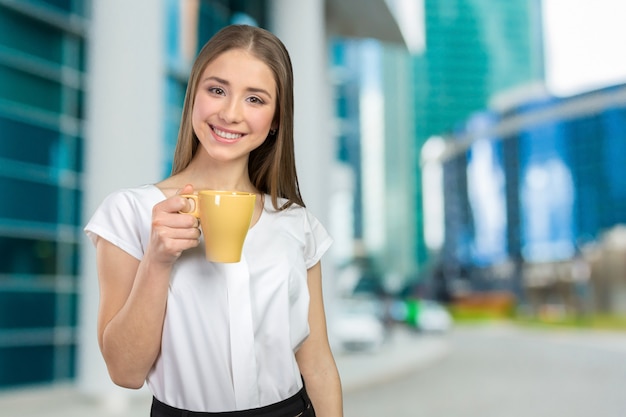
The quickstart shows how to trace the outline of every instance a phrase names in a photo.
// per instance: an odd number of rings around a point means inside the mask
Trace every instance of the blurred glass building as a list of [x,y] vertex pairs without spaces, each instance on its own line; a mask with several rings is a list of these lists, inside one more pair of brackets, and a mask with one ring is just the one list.
[[[465,60],[482,62],[480,71],[462,71],[464,77],[473,72],[477,79],[444,83],[450,88],[471,88],[465,93],[458,89],[452,96],[459,100],[466,96],[482,97],[473,103],[452,105],[457,114],[448,119],[426,118],[427,123],[435,119],[435,126],[423,133],[433,135],[422,151],[423,184],[437,184],[424,199],[426,229],[426,245],[436,262],[446,270],[443,275],[452,293],[455,281],[465,283],[459,287],[475,291],[510,290],[523,300],[534,289],[541,287],[558,293],[557,286],[572,286],[576,279],[572,263],[583,258],[590,263],[601,255],[587,251],[591,244],[598,245],[606,233],[626,222],[624,181],[620,173],[626,142],[624,111],[625,103],[626,59],[614,64],[620,71],[605,72],[599,68],[614,60],[615,44],[621,25],[610,16],[625,11],[618,2],[605,0],[595,8],[584,2],[562,3],[547,0],[542,2],[507,2],[503,13],[478,13],[488,19],[480,28],[499,27],[488,43],[481,42],[468,50],[486,52],[483,57]],[[573,36],[572,28],[584,23],[596,36],[573,45],[562,41]],[[611,276],[598,276],[588,283],[597,294],[607,291],[604,280],[624,281],[624,275],[616,270]],[[548,32],[550,44],[532,34]],[[476,13],[483,2],[470,1]],[[592,266],[591,275],[597,275],[601,268]],[[591,308],[602,308],[603,302],[597,301]],[[441,210],[427,210],[432,203]],[[600,60],[590,68],[593,57]],[[437,80],[428,80],[430,89]],[[445,102],[435,108],[446,108]],[[482,48],[491,43],[495,48]],[[577,59],[572,61],[573,49]]]
[[79,271],[83,157],[85,138],[83,126],[86,85],[85,73],[88,26],[86,3],[68,0],[35,1],[0,1],[0,191],[2,195],[0,206],[0,387],[70,379],[76,374],[77,330],[77,308],[80,288]]
[[[438,274],[470,290],[506,289],[523,296],[525,265],[564,262],[580,257],[585,244],[598,241],[605,232],[624,222],[621,180],[615,175],[625,139],[624,135],[622,83],[626,82],[626,62],[616,53],[624,7],[616,0],[603,0],[594,7],[583,1],[564,3],[554,0],[518,0],[496,3],[484,0],[425,0],[405,3],[420,3],[420,13],[415,13],[413,27],[423,28],[417,44],[408,41],[409,51],[375,41],[333,38],[331,53],[335,91],[339,160],[342,164],[351,216],[344,217],[352,224],[354,248],[346,252],[345,260],[362,257],[384,288],[397,289],[397,283],[430,281]],[[591,27],[594,35],[589,37],[572,28]]]
[[[421,147],[429,137],[459,129],[474,113],[482,111],[494,101],[516,100],[518,95],[532,95],[542,83],[543,71],[540,1],[515,0],[497,3],[477,0],[458,0],[434,1],[425,0],[426,48],[424,55],[415,58],[414,80],[416,123],[415,136]],[[423,238],[418,238],[418,255],[420,259],[430,259],[429,250]],[[429,197],[419,193],[419,205],[429,205]],[[457,204],[446,204],[448,210],[456,210]],[[462,233],[454,236],[459,239],[464,239]],[[463,192],[453,198],[461,198]]]
[[[481,0],[423,0],[389,2],[397,5],[411,3],[415,8],[410,16],[399,17],[400,27],[404,18],[413,30],[407,42],[409,50],[380,42],[338,38],[332,43],[331,56],[335,85],[338,134],[338,159],[351,169],[353,189],[353,228],[356,247],[350,255],[371,259],[379,271],[379,280],[392,291],[408,281],[423,280],[439,256],[438,251],[430,249],[426,241],[436,219],[431,218],[425,223],[424,211],[443,213],[443,206],[436,206],[436,199],[426,195],[423,187],[432,188],[434,183],[423,179],[419,164],[421,148],[430,137],[460,129],[472,115],[492,105],[498,108],[534,95],[543,89],[542,25],[539,1],[514,0],[496,4]],[[455,210],[454,198],[462,198],[462,194],[447,193],[446,209]]]
[[443,239],[432,246],[446,262],[469,268],[474,272],[466,276],[473,288],[479,290],[506,289],[522,295],[524,266],[568,261],[581,256],[585,246],[599,242],[605,233],[626,222],[626,182],[621,174],[626,148],[626,87],[622,84],[562,98],[548,96],[526,101],[503,112],[487,112],[473,115],[464,127],[440,142],[444,150],[425,164],[441,163],[443,196]]

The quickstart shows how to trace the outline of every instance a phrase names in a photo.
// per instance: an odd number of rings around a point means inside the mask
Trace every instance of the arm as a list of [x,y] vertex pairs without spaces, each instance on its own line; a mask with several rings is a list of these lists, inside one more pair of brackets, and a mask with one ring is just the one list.
[[[185,198],[174,196],[156,205],[153,210],[151,237],[144,258],[140,261],[104,239],[98,239],[96,245],[99,283],[100,287],[100,302],[98,316],[98,341],[111,378],[118,385],[130,388],[141,388],[160,351],[162,326],[164,321],[169,280],[173,264],[184,250],[198,245],[199,231],[196,226],[197,220],[190,215],[177,213],[188,204]],[[190,187],[186,187],[182,192],[188,192]]]
[[321,273],[321,265],[319,262],[308,270],[308,284],[310,296],[309,319],[310,334],[296,354],[296,358],[310,397],[318,417],[343,417],[342,391],[339,374],[329,345],[323,301]]

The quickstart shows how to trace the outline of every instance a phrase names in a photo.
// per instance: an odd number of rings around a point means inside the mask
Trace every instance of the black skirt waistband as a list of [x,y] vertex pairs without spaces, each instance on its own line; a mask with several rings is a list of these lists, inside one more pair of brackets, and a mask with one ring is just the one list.
[[151,417],[213,417],[217,416],[224,417],[281,417],[314,416],[311,403],[304,386],[298,393],[291,397],[280,402],[257,408],[237,411],[219,412],[198,412],[185,410],[176,408],[163,403],[153,397],[151,412]]

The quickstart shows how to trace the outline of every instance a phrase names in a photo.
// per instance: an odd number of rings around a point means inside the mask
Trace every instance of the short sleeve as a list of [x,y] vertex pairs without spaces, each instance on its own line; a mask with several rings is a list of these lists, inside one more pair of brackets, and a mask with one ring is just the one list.
[[306,209],[304,209],[305,213],[304,220],[305,244],[305,254],[304,252],[306,268],[308,269],[314,266],[322,257],[327,251],[333,243],[333,239],[318,219],[314,216]]
[[103,238],[138,259],[142,259],[149,235],[152,205],[146,205],[139,195],[130,189],[114,192],[107,197],[96,210],[84,229],[85,233],[95,245],[98,238]]

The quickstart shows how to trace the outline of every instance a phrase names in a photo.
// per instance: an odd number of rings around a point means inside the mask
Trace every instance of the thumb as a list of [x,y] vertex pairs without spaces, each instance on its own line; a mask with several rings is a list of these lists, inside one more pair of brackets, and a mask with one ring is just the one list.
[[186,184],[183,188],[179,189],[176,194],[193,194],[193,189],[194,191],[193,185],[189,184]]
[[[195,201],[190,198],[183,198],[184,202],[184,208],[180,212],[187,213],[193,213],[195,210]],[[183,188],[178,190],[176,194],[179,195],[188,195],[194,193],[194,187],[190,184],[186,184]]]

